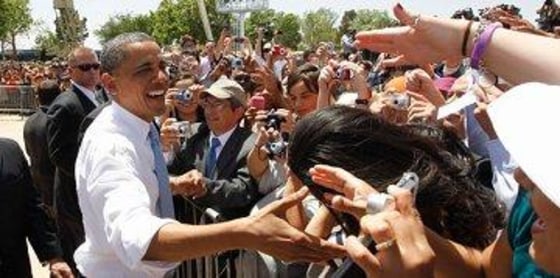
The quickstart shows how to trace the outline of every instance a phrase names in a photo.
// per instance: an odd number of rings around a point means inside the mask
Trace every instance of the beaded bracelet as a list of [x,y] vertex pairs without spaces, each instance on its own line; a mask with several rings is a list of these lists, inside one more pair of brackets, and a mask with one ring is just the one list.
[[479,70],[482,57],[486,50],[489,44],[493,34],[497,28],[501,27],[500,23],[494,23],[489,25],[480,25],[475,34],[474,40],[474,44],[470,59],[470,64],[471,68],[475,70]]

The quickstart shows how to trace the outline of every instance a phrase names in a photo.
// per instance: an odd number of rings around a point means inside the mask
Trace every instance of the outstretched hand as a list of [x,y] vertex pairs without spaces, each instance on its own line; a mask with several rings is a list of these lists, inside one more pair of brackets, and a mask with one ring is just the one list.
[[252,248],[263,252],[284,261],[293,262],[299,261],[306,262],[321,262],[346,255],[346,251],[344,247],[327,241],[299,230],[290,225],[284,218],[287,210],[301,202],[305,198],[308,193],[308,189],[304,187],[295,193],[287,196],[266,206],[256,215],[250,218],[249,229],[252,235],[257,236],[250,242],[255,244]]
[[326,199],[331,201],[332,207],[338,210],[349,213],[358,219],[359,219],[365,214],[367,203],[367,195],[378,192],[373,187],[364,181],[356,177],[347,171],[341,168],[324,165],[317,165],[310,169],[311,179],[316,183],[327,188],[341,193],[343,195],[331,196],[327,197]]
[[361,32],[356,35],[356,40],[355,45],[361,49],[368,49],[373,51],[390,53],[396,55],[395,63],[409,63],[421,65],[436,62],[440,62],[448,58],[452,58],[460,56],[460,52],[463,32],[468,23],[464,21],[449,20],[427,16],[422,16],[414,15],[405,9],[398,3],[393,10],[395,16],[404,26]]

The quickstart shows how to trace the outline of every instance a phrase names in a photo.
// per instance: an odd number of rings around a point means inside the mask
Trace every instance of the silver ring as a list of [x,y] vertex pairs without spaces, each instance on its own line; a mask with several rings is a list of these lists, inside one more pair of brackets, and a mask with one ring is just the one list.
[[366,214],[374,215],[384,210],[394,201],[394,197],[390,195],[383,193],[376,193],[368,195],[367,200]]
[[414,16],[413,15],[413,20],[411,25],[410,26],[410,27],[415,28],[416,28],[420,21],[421,15],[419,14]]
[[394,238],[387,241],[377,244],[376,244],[375,248],[378,252],[389,249],[391,247],[395,244],[396,240],[395,238]]

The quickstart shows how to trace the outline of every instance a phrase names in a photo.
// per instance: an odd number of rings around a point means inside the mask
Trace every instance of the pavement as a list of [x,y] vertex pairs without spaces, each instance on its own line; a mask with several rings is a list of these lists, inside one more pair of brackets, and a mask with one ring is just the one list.
[[[0,114],[0,137],[10,138],[18,142],[21,147],[25,153],[25,149],[23,137],[23,129],[25,121],[28,117],[22,117],[18,115],[14,115]],[[38,260],[34,252],[32,247],[28,244],[29,254],[31,262],[32,270],[33,277],[38,278],[49,278],[49,272],[47,267],[43,267]]]

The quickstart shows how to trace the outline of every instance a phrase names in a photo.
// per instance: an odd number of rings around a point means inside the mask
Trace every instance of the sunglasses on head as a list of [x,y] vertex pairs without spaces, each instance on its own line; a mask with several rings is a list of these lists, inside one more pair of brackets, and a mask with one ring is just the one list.
[[91,69],[98,70],[100,68],[100,64],[98,63],[94,63],[90,64],[81,64],[76,66],[76,68],[80,69],[82,71],[90,71]]

